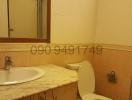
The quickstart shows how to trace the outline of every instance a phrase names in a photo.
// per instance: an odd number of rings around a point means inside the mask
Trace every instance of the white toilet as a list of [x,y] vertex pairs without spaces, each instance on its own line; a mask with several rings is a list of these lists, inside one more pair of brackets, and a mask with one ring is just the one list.
[[[68,67],[70,69],[74,70],[78,70],[79,80],[78,84],[78,88],[81,99],[82,100],[112,100],[112,99],[99,95],[98,95],[94,93],[95,91],[95,78],[94,71],[91,64],[87,61],[82,61],[84,62],[73,64],[68,64],[67,68]],[[79,98],[78,100],[80,100]]]

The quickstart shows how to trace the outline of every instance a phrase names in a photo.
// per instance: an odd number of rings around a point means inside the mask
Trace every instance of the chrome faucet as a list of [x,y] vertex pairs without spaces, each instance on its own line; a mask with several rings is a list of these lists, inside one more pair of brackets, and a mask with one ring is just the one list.
[[13,68],[14,64],[13,63],[10,56],[5,56],[5,64],[4,69],[6,70],[10,70],[12,66]]

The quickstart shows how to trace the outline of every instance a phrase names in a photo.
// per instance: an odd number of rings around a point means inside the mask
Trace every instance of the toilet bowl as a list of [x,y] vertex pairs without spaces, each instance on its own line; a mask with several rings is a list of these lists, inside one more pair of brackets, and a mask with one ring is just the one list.
[[87,61],[82,61],[84,62],[73,64],[69,64],[66,66],[70,69],[79,71],[78,72],[79,79],[78,84],[78,88],[81,99],[77,99],[80,100],[112,100],[112,99],[99,95],[98,95],[94,93],[95,91],[95,76],[94,71],[91,64]]

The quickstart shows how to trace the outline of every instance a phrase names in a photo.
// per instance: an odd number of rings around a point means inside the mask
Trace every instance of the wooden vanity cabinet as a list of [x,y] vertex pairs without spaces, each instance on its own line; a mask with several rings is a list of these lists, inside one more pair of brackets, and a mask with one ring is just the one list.
[[52,100],[77,100],[77,86],[74,82],[74,84],[71,84],[60,87],[53,89],[53,93],[54,99]]
[[43,100],[53,100],[53,90],[49,90],[45,92],[45,97],[47,97]]
[[30,96],[24,97],[20,99],[17,100],[46,100],[46,97],[45,92],[43,92],[41,93],[35,94]]
[[70,84],[63,86],[58,87],[51,90],[46,91],[41,93],[36,94],[26,97],[19,99],[17,100],[77,100],[77,83],[73,83],[71,84]]

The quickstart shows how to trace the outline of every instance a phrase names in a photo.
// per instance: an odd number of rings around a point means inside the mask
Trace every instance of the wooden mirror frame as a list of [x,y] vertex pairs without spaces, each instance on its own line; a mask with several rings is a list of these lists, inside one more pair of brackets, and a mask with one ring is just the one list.
[[[51,32],[50,34],[51,30],[50,32],[51,27],[50,29],[51,25],[51,0],[47,0],[47,10],[48,8],[47,15],[47,31],[48,35],[47,33],[47,39],[41,39],[27,38],[4,38],[0,37],[0,43],[50,43],[50,36]],[[9,6],[9,1],[8,4]],[[9,16],[9,11],[8,14]]]

